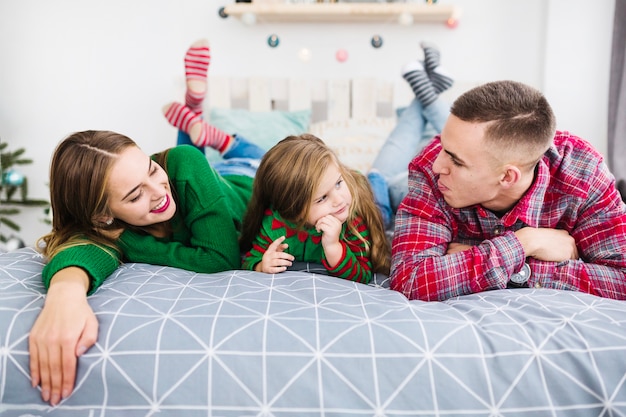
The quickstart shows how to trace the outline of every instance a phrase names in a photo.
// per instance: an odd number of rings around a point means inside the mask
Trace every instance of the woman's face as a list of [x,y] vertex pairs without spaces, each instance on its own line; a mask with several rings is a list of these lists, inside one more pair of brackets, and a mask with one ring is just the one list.
[[168,176],[163,168],[137,147],[132,146],[122,152],[112,166],[107,189],[109,197],[109,207],[114,217],[134,226],[147,226],[170,220],[175,215],[176,205],[172,197]]

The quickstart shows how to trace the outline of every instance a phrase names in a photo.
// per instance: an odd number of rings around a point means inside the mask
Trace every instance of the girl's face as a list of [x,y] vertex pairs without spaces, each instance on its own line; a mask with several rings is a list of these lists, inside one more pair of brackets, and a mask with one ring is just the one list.
[[176,205],[172,197],[168,176],[161,166],[155,162],[138,148],[133,146],[122,152],[112,166],[108,184],[109,202],[109,207],[114,217],[134,226],[147,226],[169,220],[175,215]]
[[313,195],[307,221],[308,224],[315,225],[320,218],[329,215],[333,216],[343,223],[347,220],[352,199],[351,194],[345,182],[337,165],[333,164],[329,165],[322,177],[320,182]]

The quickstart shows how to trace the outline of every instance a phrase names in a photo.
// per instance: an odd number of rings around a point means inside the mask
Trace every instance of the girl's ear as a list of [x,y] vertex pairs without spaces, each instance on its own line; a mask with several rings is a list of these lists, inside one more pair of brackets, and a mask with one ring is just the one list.
[[516,184],[521,178],[522,174],[520,170],[517,166],[513,165],[507,165],[504,167],[504,171],[500,179],[500,184],[505,188],[509,188]]

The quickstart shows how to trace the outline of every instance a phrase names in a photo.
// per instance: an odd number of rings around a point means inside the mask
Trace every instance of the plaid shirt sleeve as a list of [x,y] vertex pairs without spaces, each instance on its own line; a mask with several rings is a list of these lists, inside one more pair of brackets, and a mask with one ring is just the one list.
[[446,256],[449,243],[453,242],[456,235],[455,221],[450,217],[432,191],[433,183],[423,172],[412,170],[409,176],[409,191],[398,210],[392,247],[391,288],[401,292],[410,299],[419,299],[427,301],[442,300],[459,295],[506,287],[509,276],[521,268],[524,262],[523,248],[511,230],[493,239],[484,241],[468,250]]
[[[615,180],[604,162],[600,158],[596,167],[586,168],[585,188],[580,198],[582,203],[575,215],[560,217],[561,227],[567,229],[575,239],[580,259],[562,262],[549,262],[529,258],[528,262],[532,269],[531,285],[550,288],[581,291],[608,298],[626,299],[626,208],[615,186]],[[594,152],[594,150],[579,146],[572,150],[574,161],[581,159],[576,154]],[[570,183],[576,183],[576,179],[565,176],[565,180]]]

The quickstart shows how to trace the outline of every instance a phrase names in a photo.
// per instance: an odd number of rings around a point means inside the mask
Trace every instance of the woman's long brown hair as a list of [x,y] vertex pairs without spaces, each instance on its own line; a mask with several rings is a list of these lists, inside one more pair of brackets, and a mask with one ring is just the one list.
[[65,247],[89,243],[95,243],[118,252],[115,242],[102,231],[121,227],[115,222],[109,226],[103,219],[111,216],[108,207],[107,183],[112,166],[119,154],[129,147],[137,146],[133,140],[116,132],[88,130],[71,134],[58,145],[52,157],[50,169],[50,195],[52,215],[52,231],[40,238],[38,246],[46,257],[50,259]]

